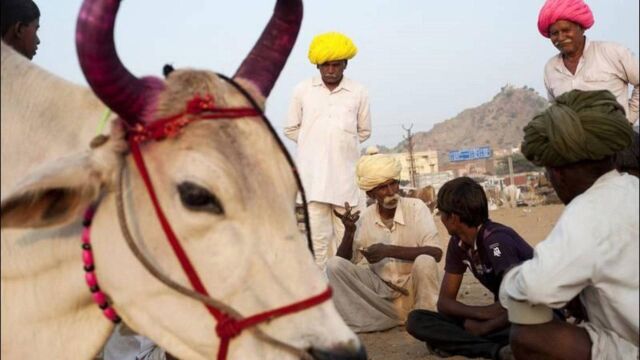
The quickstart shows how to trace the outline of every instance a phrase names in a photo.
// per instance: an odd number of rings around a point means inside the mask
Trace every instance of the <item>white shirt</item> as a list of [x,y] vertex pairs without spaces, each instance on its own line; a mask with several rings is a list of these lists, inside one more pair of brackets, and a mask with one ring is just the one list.
[[[547,62],[544,71],[544,81],[550,101],[566,92],[576,89],[581,90],[610,90],[616,97],[618,102],[624,107],[627,118],[631,123],[637,122],[640,92],[639,85],[639,61],[630,50],[616,43],[592,41],[586,39],[584,50],[577,67],[575,75],[570,72],[564,65],[561,53],[553,57]],[[633,86],[631,98],[629,98],[628,84]]]
[[[369,206],[362,213],[354,239],[353,245],[352,262],[356,264],[366,260],[358,249],[364,248],[377,243],[407,247],[417,247],[430,246],[441,248],[437,229],[430,210],[421,200],[412,198],[401,198],[397,206],[391,229],[386,227],[380,217],[377,203]],[[370,269],[382,279],[401,287],[405,286],[411,272],[413,261],[390,258],[386,258],[374,264],[369,265]]]
[[603,175],[586,191],[572,200],[566,207],[556,225],[546,239],[537,245],[532,259],[513,269],[504,280],[504,290],[511,298],[535,304],[542,304],[554,308],[560,308],[578,294],[586,308],[590,322],[615,332],[638,347],[639,333],[639,182],[637,177],[614,170]]
[[363,142],[370,136],[371,128],[368,94],[363,86],[345,77],[333,91],[329,90],[318,75],[301,83],[295,88],[289,110],[284,134],[297,143],[297,165],[308,201],[322,202],[342,206],[347,202],[352,205],[358,205],[359,195],[355,175],[355,164],[359,157],[359,142]]

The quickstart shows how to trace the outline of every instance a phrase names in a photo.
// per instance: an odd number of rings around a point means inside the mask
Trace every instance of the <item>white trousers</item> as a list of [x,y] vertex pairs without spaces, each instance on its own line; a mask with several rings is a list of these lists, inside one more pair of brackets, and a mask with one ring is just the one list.
[[312,243],[315,255],[315,262],[323,271],[326,265],[326,261],[335,254],[344,234],[344,227],[341,221],[333,212],[334,209],[341,214],[346,210],[342,207],[331,204],[319,202],[309,202],[308,207],[309,218],[312,238]]
[[[326,265],[326,261],[335,255],[344,234],[344,226],[341,220],[332,212],[335,210],[342,215],[345,211],[345,207],[327,203],[313,201],[308,203],[308,211],[312,237],[312,243],[314,250],[316,263],[324,272]],[[363,212],[366,207],[366,197],[362,191],[361,198],[357,204],[352,204],[351,214],[357,211]]]
[[433,257],[426,255],[420,255],[415,259],[410,276],[405,286],[410,294],[404,295],[391,288],[371,270],[368,264],[354,264],[347,260],[340,257],[333,257],[327,263],[327,274],[329,282],[333,290],[333,300],[337,310],[350,328],[355,332],[361,332],[382,331],[402,324],[406,321],[407,315],[412,309],[423,309],[435,311],[440,287],[440,276],[437,264]]

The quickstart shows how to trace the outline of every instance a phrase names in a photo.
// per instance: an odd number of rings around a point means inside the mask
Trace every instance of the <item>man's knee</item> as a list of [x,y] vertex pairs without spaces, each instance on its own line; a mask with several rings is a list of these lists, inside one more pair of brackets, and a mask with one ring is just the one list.
[[426,341],[430,336],[428,335],[434,331],[438,331],[439,327],[442,323],[442,319],[437,312],[420,309],[411,311],[409,314],[405,325],[407,332],[416,338]]
[[433,257],[426,255],[419,255],[414,261],[411,275],[413,283],[414,298],[413,309],[422,309],[436,311],[440,282],[439,270],[436,262]]
[[429,323],[437,317],[437,313],[428,310],[419,309],[415,310],[412,310],[408,315],[406,323],[407,332],[412,333],[412,331],[425,324],[425,323]]
[[422,254],[415,258],[412,270],[412,272],[423,273],[437,271],[437,263],[435,259],[431,256]]
[[432,279],[436,281],[434,282],[439,282],[439,273],[438,266],[436,260],[432,257],[428,255],[419,255],[414,261],[412,268],[412,277],[417,280],[421,279],[425,280],[428,279]]
[[327,275],[330,279],[339,276],[347,271],[351,265],[353,265],[350,261],[338,256],[333,256],[327,260],[326,265],[326,269]]
[[416,336],[414,334],[421,323],[422,316],[417,312],[420,310],[414,310],[409,313],[406,322],[405,326],[408,333],[414,336]]

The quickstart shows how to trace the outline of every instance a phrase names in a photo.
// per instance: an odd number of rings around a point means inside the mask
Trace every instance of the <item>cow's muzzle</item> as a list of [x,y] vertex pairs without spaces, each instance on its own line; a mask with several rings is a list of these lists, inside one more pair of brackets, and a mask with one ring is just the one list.
[[328,349],[330,350],[312,348],[308,351],[315,360],[367,360],[367,354],[365,348],[361,345],[357,350],[341,348]]

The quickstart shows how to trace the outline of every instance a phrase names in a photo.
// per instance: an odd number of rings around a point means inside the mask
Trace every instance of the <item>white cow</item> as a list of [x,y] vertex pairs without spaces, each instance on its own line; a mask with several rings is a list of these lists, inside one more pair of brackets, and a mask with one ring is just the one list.
[[509,207],[516,207],[517,203],[521,196],[521,190],[515,185],[512,184],[507,186],[501,191],[501,198],[504,199],[504,203],[509,204]]
[[[125,323],[133,330],[148,337],[174,355],[184,359],[212,359],[218,353],[220,341],[216,334],[216,322],[200,301],[184,296],[159,281],[138,261],[124,239],[116,213],[116,192],[119,169],[123,168],[124,206],[133,236],[154,267],[185,287],[192,288],[166,239],[140,175],[129,152],[121,121],[115,121],[108,141],[95,148],[46,163],[34,170],[30,164],[49,158],[47,152],[66,153],[86,143],[96,129],[93,119],[104,111],[100,102],[87,95],[87,113],[67,115],[76,118],[78,126],[48,127],[49,137],[34,139],[29,132],[28,118],[45,118],[38,97],[55,104],[55,99],[33,91],[44,77],[56,93],[81,96],[83,90],[23,63],[21,69],[5,68],[5,49],[3,46],[1,256],[2,327],[1,356],[7,359],[91,359],[101,348],[114,327],[92,300],[84,280],[80,243],[83,211],[93,203],[99,202],[91,227],[93,256],[100,285]],[[180,242],[211,296],[247,317],[300,301],[326,291],[327,283],[316,266],[297,227],[294,210],[297,187],[293,173],[273,134],[257,116],[239,118],[196,121],[168,139],[141,144],[141,150],[160,204]],[[110,40],[119,2],[86,0],[78,22],[78,42],[81,64],[97,96],[125,119],[149,126],[155,119],[178,115],[177,120],[198,119],[200,115],[180,115],[195,95],[211,95],[217,108],[252,107],[246,97],[210,71],[177,70],[164,82],[159,79],[136,79],[121,65]],[[358,338],[344,323],[330,300],[257,326],[264,334],[323,359],[366,359]],[[298,0],[280,0],[268,27],[234,78],[263,104],[295,41],[303,8]],[[230,342],[229,359],[292,359],[292,353],[261,340],[254,331],[246,330]],[[34,74],[34,78],[5,94],[6,71]],[[29,147],[44,149],[31,151],[26,159],[17,150]],[[19,101],[24,107],[5,112],[5,106]],[[14,171],[31,173],[16,183]],[[119,74],[120,78],[105,79],[103,74]],[[14,127],[6,122],[26,122]],[[96,65],[92,59],[108,60]],[[47,130],[31,129],[42,135]]]

